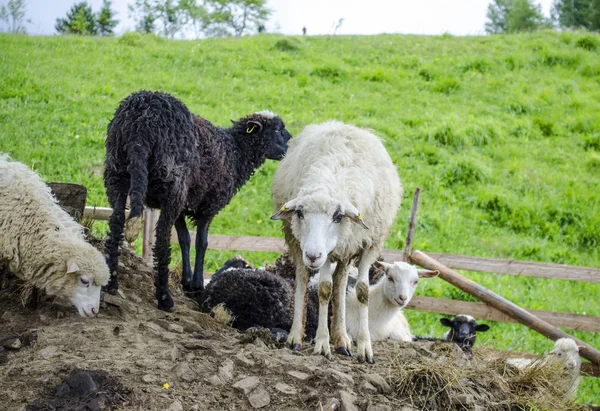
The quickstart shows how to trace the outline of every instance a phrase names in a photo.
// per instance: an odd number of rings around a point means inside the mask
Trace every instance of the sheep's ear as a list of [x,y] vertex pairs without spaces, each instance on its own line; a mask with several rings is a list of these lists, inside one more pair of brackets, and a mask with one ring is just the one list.
[[253,120],[249,120],[247,123],[246,133],[249,134],[260,132],[262,130],[263,126],[260,122]]
[[67,274],[74,273],[80,271],[80,267],[75,262],[71,261],[67,263],[67,268],[66,272]]
[[490,329],[489,325],[483,324],[478,324],[475,330],[479,332],[484,332],[489,330]]
[[439,270],[427,270],[419,269],[417,270],[419,278],[431,278],[435,277],[440,274]]
[[379,269],[381,269],[385,271],[387,273],[392,266],[391,264],[386,263],[382,261],[375,261],[373,264],[373,266]]
[[355,206],[349,203],[344,207],[344,215],[349,218],[356,223],[360,224],[363,228],[368,229],[370,228],[365,224],[365,223],[362,218],[359,211],[358,210]]
[[271,220],[279,220],[291,218],[294,213],[296,209],[297,199],[293,199],[284,204],[279,211],[270,217]]
[[452,327],[452,325],[451,321],[447,318],[441,318],[440,321],[441,324],[448,327]]

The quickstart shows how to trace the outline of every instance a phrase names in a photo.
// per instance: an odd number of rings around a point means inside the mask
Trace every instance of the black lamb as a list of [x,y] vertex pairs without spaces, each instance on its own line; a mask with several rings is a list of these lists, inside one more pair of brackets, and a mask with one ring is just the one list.
[[[108,199],[113,211],[109,221],[109,234],[106,244],[107,262],[112,276],[106,290],[114,294],[118,288],[118,247],[123,232],[127,196],[130,196],[130,219],[142,216],[143,204],[161,211],[156,228],[156,241],[153,252],[157,272],[155,283],[158,308],[169,311],[174,305],[168,286],[168,266],[170,262],[170,228],[175,225],[182,253],[183,270],[181,281],[184,291],[194,293],[204,288],[203,267],[209,226],[213,218],[231,199],[266,159],[281,160],[287,149],[287,143],[291,136],[280,118],[268,111],[251,114],[234,122],[230,129],[218,128],[203,118],[193,115],[182,102],[166,93],[139,90],[122,101],[108,127],[104,179]],[[192,274],[190,260],[190,237],[185,218],[192,218],[197,226],[195,267]]]
[[478,324],[472,316],[464,314],[455,315],[455,318],[451,320],[447,318],[441,318],[440,323],[445,326],[450,328],[444,335],[443,339],[428,337],[421,337],[417,336],[413,337],[413,341],[440,341],[453,342],[459,346],[466,354],[470,356],[472,352],[472,349],[476,341],[476,333],[488,331],[490,327],[486,324]]
[[[234,318],[232,326],[243,332],[252,327],[267,328],[275,333],[280,329],[289,332],[293,318],[294,279],[282,276],[280,271],[268,271],[250,268],[240,268],[240,257],[234,257],[226,262],[213,276],[211,280],[199,297],[200,310],[208,313],[216,306],[222,303],[232,314]],[[312,340],[316,334],[318,319],[318,299],[316,287],[310,287],[307,299],[306,336],[308,340]],[[285,269],[285,263],[270,266],[270,270]]]

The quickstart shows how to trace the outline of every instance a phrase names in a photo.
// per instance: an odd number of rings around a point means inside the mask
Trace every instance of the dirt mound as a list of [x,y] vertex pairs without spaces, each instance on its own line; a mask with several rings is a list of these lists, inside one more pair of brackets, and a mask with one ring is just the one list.
[[[375,365],[359,364],[356,359],[335,355],[333,362],[312,354],[312,346],[295,353],[283,347],[275,334],[255,330],[250,334],[243,334],[222,325],[206,314],[200,313],[195,302],[184,297],[174,284],[170,284],[176,305],[172,313],[159,311],[154,300],[153,269],[127,250],[123,250],[120,259],[120,293],[116,296],[104,294],[100,314],[94,319],[82,319],[72,307],[42,296],[36,305],[21,305],[20,286],[13,278],[6,281],[0,293],[0,361],[0,410],[86,409],[119,410],[243,410],[260,408],[282,410],[340,409],[369,411],[400,410],[449,410],[468,409],[505,410],[522,409],[529,399],[534,402],[553,394],[540,384],[526,391],[517,371],[474,350],[474,358],[468,361],[457,346],[430,342],[408,343],[374,343]],[[561,410],[577,409],[574,404],[562,401]],[[512,393],[519,387],[520,399]],[[102,242],[95,243],[102,250]]]

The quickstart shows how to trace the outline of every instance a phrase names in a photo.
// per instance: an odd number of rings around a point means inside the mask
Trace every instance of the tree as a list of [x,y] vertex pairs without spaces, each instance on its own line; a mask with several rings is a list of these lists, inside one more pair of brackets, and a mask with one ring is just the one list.
[[156,22],[162,23],[162,27],[161,34],[166,37],[172,38],[185,27],[189,20],[189,15],[186,6],[189,0],[134,0],[133,4],[129,4],[129,8],[130,16],[138,21],[136,27],[139,31],[146,33],[152,32],[157,29]]
[[559,27],[569,29],[584,29],[592,31],[600,31],[600,0],[555,0],[553,4],[551,13],[553,21],[557,23]]
[[111,0],[103,0],[103,5],[100,11],[97,15],[96,21],[98,34],[102,36],[113,35],[114,33],[113,31],[119,21],[113,18],[116,14],[111,7]]
[[66,18],[60,18],[56,20],[55,28],[59,34],[95,35],[98,33],[95,16],[90,5],[85,1],[74,4],[68,12]]
[[548,25],[541,11],[541,6],[532,0],[493,0],[488,7],[487,16],[488,20],[485,24],[485,28],[486,32],[491,34],[520,32],[536,30]]
[[5,21],[9,26],[9,32],[14,33],[26,33],[24,25],[25,22],[30,22],[30,20],[25,20],[26,8],[25,0],[9,0],[7,4],[0,7],[0,20]]
[[266,0],[206,0],[207,20],[205,34],[215,36],[227,36],[231,35],[240,36],[246,33],[255,32],[261,24],[266,22],[272,11],[266,7]]

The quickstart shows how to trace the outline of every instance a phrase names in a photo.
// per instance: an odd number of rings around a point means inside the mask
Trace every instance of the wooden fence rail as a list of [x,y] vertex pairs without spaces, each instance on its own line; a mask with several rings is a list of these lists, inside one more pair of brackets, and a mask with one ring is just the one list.
[[[521,276],[590,282],[600,282],[600,269],[590,267],[568,266],[568,265],[487,258],[466,256],[432,252],[427,254],[450,268],[498,274],[505,274]],[[209,249],[218,250],[281,252],[285,251],[285,241],[281,238],[250,236],[236,236],[208,235]],[[386,261],[401,261],[403,257],[403,250],[384,249],[382,256]],[[171,241],[177,242],[177,234],[173,231]],[[191,233],[193,245],[196,234]]]

